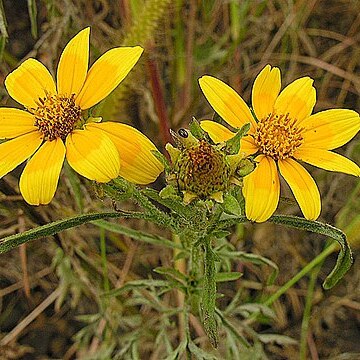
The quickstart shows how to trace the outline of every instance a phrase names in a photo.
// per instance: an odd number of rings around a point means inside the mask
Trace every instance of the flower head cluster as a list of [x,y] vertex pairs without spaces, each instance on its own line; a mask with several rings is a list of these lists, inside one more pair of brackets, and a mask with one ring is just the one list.
[[[311,77],[302,77],[292,82],[281,91],[281,80],[279,68],[267,65],[256,78],[252,91],[252,108],[255,116],[240,96],[230,87],[218,79],[210,76],[203,76],[199,81],[203,93],[215,111],[232,127],[239,128],[247,123],[251,124],[248,136],[241,139],[241,150],[248,155],[254,155],[258,164],[255,170],[244,178],[243,194],[245,198],[247,218],[259,222],[267,220],[275,211],[279,202],[280,190],[279,172],[289,185],[305,217],[312,220],[319,216],[321,209],[320,193],[315,182],[298,160],[329,170],[360,176],[360,168],[350,160],[331,151],[343,145],[353,138],[360,129],[360,116],[355,111],[344,109],[327,110],[312,114],[316,99],[316,93]],[[220,124],[206,119],[201,124],[215,142],[222,142],[233,137],[234,133]]]
[[[165,145],[171,159],[170,171],[167,175],[168,186],[175,186],[175,191],[182,193],[183,197],[183,201],[187,204],[196,199],[212,199],[218,202],[223,202],[223,194],[230,189],[231,184],[241,185],[242,177],[251,172],[255,165],[248,159],[246,159],[244,154],[237,151],[233,151],[227,143],[217,144],[213,144],[211,140],[202,135],[206,134],[201,130],[203,134],[196,133],[197,137],[190,131],[182,128],[177,133],[170,131],[176,143],[176,148],[169,144]],[[199,126],[195,119],[192,125]],[[167,193],[163,190],[162,195]]]
[[86,178],[100,182],[106,182],[120,175],[133,183],[146,184],[154,181],[163,169],[162,165],[152,153],[155,147],[143,134],[128,125],[112,122],[96,122],[83,118],[83,111],[95,105],[105,98],[125,77],[137,62],[143,51],[142,47],[118,47],[105,52],[88,70],[89,54],[89,42],[90,28],[85,28],[70,41],[62,52],[57,69],[57,83],[44,65],[35,59],[31,58],[25,61],[6,78],[5,85],[11,97],[24,106],[25,110],[10,108],[0,108],[0,139],[8,140],[0,144],[0,177],[5,175],[21,163],[30,158],[21,175],[19,185],[21,193],[27,202],[34,205],[50,203],[56,190],[60,173],[65,157],[72,168]]

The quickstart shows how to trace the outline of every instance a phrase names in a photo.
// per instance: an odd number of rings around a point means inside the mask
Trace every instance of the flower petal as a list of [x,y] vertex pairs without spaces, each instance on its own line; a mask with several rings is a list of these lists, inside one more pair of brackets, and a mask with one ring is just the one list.
[[126,76],[134,66],[142,54],[143,50],[139,45],[135,47],[122,47],[111,49],[101,56],[92,66],[89,71],[82,89],[76,99],[76,103],[84,110],[93,106],[105,98],[109,93],[113,91]]
[[339,154],[328,151],[323,149],[309,148],[300,148],[294,153],[294,157],[305,162],[323,169],[331,171],[335,171],[357,176],[360,176],[360,167],[350,160],[343,156]]
[[308,77],[304,77],[296,80],[291,83],[283,89],[275,102],[274,109],[276,114],[285,114],[289,113],[290,118],[296,119],[300,121],[304,119],[310,115],[316,102],[316,90],[312,85],[314,80]]
[[104,134],[94,130],[90,127],[86,127],[85,130],[75,130],[66,138],[66,157],[70,166],[81,175],[91,180],[94,180],[100,182],[107,182],[118,176],[120,168],[120,162],[118,150],[108,136]]
[[332,109],[313,114],[299,124],[306,129],[303,132],[304,146],[309,147],[320,148],[329,150],[337,148],[343,145],[353,138],[360,129],[360,118],[358,113],[354,111],[345,109]]
[[265,67],[259,74],[255,80],[252,91],[252,105],[257,118],[260,120],[266,117],[273,112],[274,105],[277,98],[279,94],[281,87],[281,78],[280,71],[277,67],[271,68],[270,64],[265,66]]
[[84,84],[88,70],[89,54],[89,41],[90,29],[88,26],[71,39],[62,52],[57,69],[57,85],[58,93],[64,95],[78,94]]
[[250,130],[250,134],[256,126],[256,124],[249,108],[241,97],[229,86],[217,78],[210,76],[204,76],[199,79],[200,86],[208,101],[215,111],[229,124],[235,128],[240,128],[247,123],[252,123],[252,127]]
[[12,140],[7,141],[0,144],[0,178],[5,175],[28,158],[38,149],[42,142],[42,135],[37,132],[33,132],[20,136]]
[[289,185],[297,201],[304,216],[309,220],[316,220],[320,214],[321,208],[321,201],[318,188],[314,180],[304,167],[292,159],[288,158],[287,159],[278,161],[279,171]]
[[7,76],[5,80],[5,85],[8,92],[11,97],[18,102],[28,108],[37,107],[36,102],[39,98],[43,98],[48,93],[55,94],[56,90],[54,81],[50,73],[45,66],[36,59],[31,58],[26,60],[16,69]]
[[254,159],[259,162],[255,170],[244,178],[244,183],[243,192],[245,199],[245,210],[247,218],[250,220],[258,222],[264,222],[272,215],[277,208],[280,194],[280,185],[278,173],[275,162],[272,158],[261,155]]
[[224,141],[226,141],[232,138],[235,134],[235,133],[229,130],[229,129],[222,125],[214,121],[210,120],[204,120],[199,124],[201,124],[201,128],[208,133],[212,140],[216,143],[220,143]]
[[86,127],[95,129],[106,134],[116,146],[119,152],[121,165],[119,175],[131,182],[138,184],[148,184],[154,182],[164,168],[160,161],[153,155],[151,151],[156,151],[155,145],[145,136],[140,132],[132,127],[124,124],[112,122],[106,122],[102,123],[96,123],[90,124]]
[[27,203],[33,205],[48,204],[54,196],[57,186],[65,155],[65,147],[61,139],[59,138],[53,141],[46,141],[28,162],[20,178],[19,186],[22,195]]
[[[201,125],[202,129],[207,132],[212,140],[216,143],[220,143],[228,140],[232,138],[235,134],[224,126],[220,124],[210,120],[202,120]],[[254,154],[258,149],[253,140],[251,136],[246,136],[241,139],[241,143],[240,150],[241,152],[245,152],[247,155]]]
[[10,139],[30,132],[37,131],[37,127],[34,126],[34,120],[35,120],[33,115],[25,111],[14,108],[0,108],[0,139]]

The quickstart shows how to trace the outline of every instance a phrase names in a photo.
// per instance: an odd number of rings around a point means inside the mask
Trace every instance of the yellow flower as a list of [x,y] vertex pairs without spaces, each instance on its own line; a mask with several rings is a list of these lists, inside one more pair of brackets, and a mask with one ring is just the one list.
[[132,182],[146,184],[154,181],[164,168],[151,152],[156,147],[142,133],[127,125],[113,122],[97,123],[83,119],[82,111],[88,109],[103,100],[125,77],[137,62],[143,51],[142,47],[120,47],[111,49],[104,54],[88,69],[90,28],[84,28],[67,45],[61,55],[57,70],[57,80],[56,85],[48,69],[33,57],[25,61],[5,78],[5,85],[11,97],[24,106],[26,110],[11,108],[0,108],[0,139],[8,140],[0,144],[0,178],[12,170],[26,159],[30,158],[21,175],[19,183],[21,194],[30,205],[48,204],[54,195],[65,156],[71,167],[86,178],[100,182],[106,182],[120,175]]
[[[311,115],[316,101],[316,93],[311,77],[302,77],[292,82],[280,92],[281,86],[280,70],[267,65],[256,78],[252,91],[252,106],[255,117],[242,98],[230,87],[218,79],[210,76],[203,76],[199,81],[201,89],[214,110],[232,127],[239,128],[246,123],[251,123],[249,135],[241,140],[241,148],[247,155],[256,154],[257,167],[253,172],[244,178],[243,192],[246,202],[245,208],[248,219],[259,222],[266,221],[277,208],[280,192],[279,172],[289,185],[305,217],[311,220],[318,218],[321,210],[320,194],[315,182],[308,172],[295,160],[299,160],[324,169],[360,176],[360,168],[347,158],[330,151],[343,145],[353,138],[360,129],[360,117],[355,111],[344,109],[327,110]],[[215,142],[221,142],[235,136],[232,132],[222,125],[206,119],[202,125]]]

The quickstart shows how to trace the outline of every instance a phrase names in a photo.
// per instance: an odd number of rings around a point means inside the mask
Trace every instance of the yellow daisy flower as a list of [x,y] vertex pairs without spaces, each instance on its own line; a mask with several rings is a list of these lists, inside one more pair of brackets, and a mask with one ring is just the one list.
[[113,122],[97,123],[82,119],[82,111],[88,109],[103,100],[125,77],[137,62],[143,51],[142,47],[120,47],[111,49],[104,54],[88,69],[90,28],[84,28],[67,45],[61,55],[57,70],[57,80],[56,85],[48,69],[37,60],[32,58],[26,60],[5,78],[5,86],[10,96],[24,106],[26,110],[11,108],[0,108],[0,139],[8,140],[0,144],[0,178],[12,170],[21,163],[30,158],[21,175],[19,185],[22,196],[30,205],[48,204],[54,196],[63,162],[65,157],[72,168],[86,178],[100,182],[106,182],[120,175],[129,181],[141,184],[147,184],[154,181],[164,168],[150,151],[156,149],[149,139],[135,129],[127,125]]
[[[347,158],[330,151],[343,145],[353,138],[360,129],[360,121],[359,114],[352,110],[342,109],[325,110],[312,115],[313,108],[316,102],[316,93],[311,77],[302,77],[292,82],[280,92],[281,86],[280,69],[267,65],[256,78],[252,91],[252,107],[255,117],[242,98],[230,87],[218,79],[210,76],[203,76],[199,81],[202,90],[213,109],[232,127],[239,128],[246,123],[252,124],[247,136],[241,140],[241,150],[248,155],[255,154],[258,164],[255,170],[244,178],[243,192],[245,199],[246,215],[250,220],[260,222],[266,221],[275,211],[279,201],[280,189],[279,172],[289,185],[305,217],[311,220],[318,218],[321,210],[320,194],[315,182],[308,172],[295,160],[299,160],[324,169],[360,176],[360,168]],[[233,137],[234,133],[216,122],[205,120],[202,125],[216,143]]]

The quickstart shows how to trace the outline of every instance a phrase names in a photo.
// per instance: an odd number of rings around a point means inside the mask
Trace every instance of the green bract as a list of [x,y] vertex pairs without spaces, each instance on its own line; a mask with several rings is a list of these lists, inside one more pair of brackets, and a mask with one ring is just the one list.
[[[176,133],[171,131],[176,147],[169,144],[165,146],[170,156],[172,164],[169,172],[167,176],[167,181],[169,186],[173,187],[183,194],[183,200],[187,204],[196,199],[212,199],[220,203],[223,203],[223,194],[229,189],[232,184],[241,185],[242,181],[242,177],[254,170],[255,164],[252,160],[247,158],[238,148],[235,154],[232,147],[226,142],[214,145],[204,132],[203,134],[195,133],[199,138],[195,137],[190,130],[181,129]],[[162,195],[166,196],[169,191],[167,191]],[[244,131],[240,130],[243,136]],[[194,129],[195,125],[190,127]],[[239,136],[239,144],[241,136]]]

